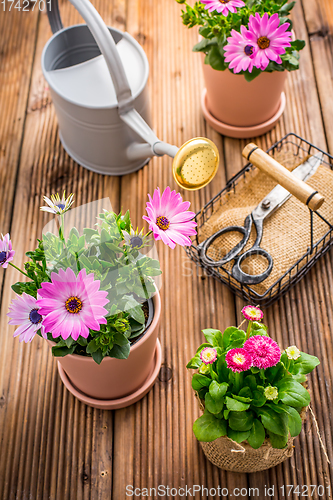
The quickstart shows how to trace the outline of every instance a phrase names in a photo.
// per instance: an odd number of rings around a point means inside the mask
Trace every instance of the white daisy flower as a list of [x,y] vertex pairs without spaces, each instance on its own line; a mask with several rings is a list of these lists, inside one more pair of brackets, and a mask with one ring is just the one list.
[[70,194],[69,198],[66,198],[65,190],[61,199],[59,194],[51,195],[51,199],[45,196],[43,198],[45,202],[49,206],[40,207],[41,211],[52,213],[56,215],[63,214],[69,210],[74,202],[74,194]]

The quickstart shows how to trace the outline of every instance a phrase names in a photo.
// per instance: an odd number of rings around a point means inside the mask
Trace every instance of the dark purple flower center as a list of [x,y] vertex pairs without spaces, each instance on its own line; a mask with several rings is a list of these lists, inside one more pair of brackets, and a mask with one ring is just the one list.
[[267,49],[270,45],[270,40],[265,36],[261,36],[257,41],[258,45],[260,49]]
[[7,258],[7,252],[3,251],[1,252],[0,253],[0,265],[5,263]]
[[60,202],[57,206],[58,208],[62,210],[65,209],[65,205],[61,203]]
[[229,3],[230,0],[219,0],[220,3],[225,4]]
[[250,45],[246,45],[244,48],[244,52],[247,56],[251,56],[253,54],[254,48],[254,47]]
[[135,236],[131,238],[130,241],[132,248],[141,247],[143,245],[143,241],[141,237],[137,236]]
[[169,220],[166,217],[162,216],[158,216],[156,220],[156,224],[161,230],[165,231],[169,228],[170,224]]
[[66,301],[65,306],[67,311],[72,314],[76,314],[79,313],[82,308],[82,302],[78,297],[74,296],[72,296]]
[[41,323],[42,319],[42,316],[38,313],[38,309],[32,309],[29,315],[29,318],[32,324],[33,323],[35,325]]

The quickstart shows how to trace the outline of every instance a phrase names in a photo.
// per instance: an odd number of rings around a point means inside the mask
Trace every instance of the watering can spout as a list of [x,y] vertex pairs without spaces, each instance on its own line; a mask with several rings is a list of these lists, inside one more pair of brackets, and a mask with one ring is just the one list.
[[154,156],[160,156],[167,155],[173,158],[177,153],[179,149],[178,147],[169,144],[162,141],[159,141],[152,145],[147,143],[143,143],[135,142],[130,145],[127,149],[126,155],[130,161],[141,160],[153,157]]

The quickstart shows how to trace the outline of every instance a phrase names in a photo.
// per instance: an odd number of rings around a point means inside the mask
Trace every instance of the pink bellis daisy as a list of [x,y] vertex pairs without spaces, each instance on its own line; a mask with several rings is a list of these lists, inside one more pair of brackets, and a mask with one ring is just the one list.
[[231,32],[231,37],[227,38],[228,44],[224,47],[225,53],[226,51],[225,61],[229,63],[229,68],[233,70],[234,73],[239,73],[240,71],[244,71],[248,70],[251,74],[254,64],[255,48],[253,43],[248,41],[247,35],[248,31],[242,24],[241,29],[241,33],[240,33],[233,29]]
[[252,358],[248,351],[243,348],[235,348],[228,351],[226,355],[226,363],[228,368],[235,372],[239,373],[250,369],[252,365]]
[[279,17],[277,13],[269,17],[266,12],[261,19],[260,14],[256,12],[255,16],[251,15],[249,21],[249,31],[247,34],[247,38],[250,43],[255,46],[254,59],[254,65],[261,70],[265,70],[268,65],[270,60],[280,64],[282,63],[280,55],[285,53],[285,48],[292,46],[290,44],[292,36],[291,32],[287,30],[291,25],[287,22],[279,26]]
[[189,236],[197,234],[195,228],[198,224],[193,220],[195,213],[188,211],[191,202],[183,202],[181,195],[176,193],[176,191],[172,191],[168,185],[161,196],[159,187],[154,191],[153,198],[148,194],[149,200],[146,205],[146,209],[148,216],[143,216],[143,219],[149,223],[149,227],[156,241],[160,239],[172,249],[178,244],[182,246],[191,246],[191,240]]
[[15,325],[19,325],[19,326],[14,333],[13,337],[20,336],[19,341],[31,342],[38,330],[41,330],[41,334],[45,339],[47,338],[42,322],[43,317],[42,316],[37,305],[37,300],[33,297],[23,292],[22,296],[18,296],[16,300],[13,301],[9,308],[9,312],[6,314],[11,318],[8,324]]
[[205,4],[205,9],[211,12],[215,11],[225,16],[228,16],[229,12],[236,13],[237,11],[236,7],[242,7],[245,5],[244,1],[240,0],[201,0],[201,3]]
[[274,366],[279,362],[281,355],[281,351],[277,343],[272,339],[270,337],[257,335],[249,338],[244,344],[243,346],[252,357],[253,365],[254,366],[260,369],[266,369],[270,367]]
[[215,348],[207,347],[200,352],[200,357],[201,361],[207,365],[215,362],[217,358],[217,352]]
[[243,308],[241,312],[243,314],[244,318],[250,321],[260,321],[263,317],[263,312],[258,307],[254,307],[254,306],[249,305],[244,307]]
[[0,266],[4,268],[7,268],[10,261],[12,261],[15,253],[16,252],[12,250],[12,244],[11,242],[9,233],[7,233],[4,237],[2,234],[2,242],[0,239]]
[[51,283],[42,283],[42,287],[38,292],[40,297],[37,303],[40,314],[44,315],[43,324],[46,332],[52,332],[53,339],[60,336],[65,340],[70,336],[76,341],[80,336],[87,338],[89,334],[89,328],[96,331],[100,330],[100,325],[108,323],[105,317],[107,311],[103,306],[110,301],[106,298],[108,292],[99,290],[100,286],[100,280],[94,280],[94,273],[87,275],[85,269],[81,270],[77,277],[71,268],[67,268],[66,271],[60,269],[58,274],[54,272],[51,275]]

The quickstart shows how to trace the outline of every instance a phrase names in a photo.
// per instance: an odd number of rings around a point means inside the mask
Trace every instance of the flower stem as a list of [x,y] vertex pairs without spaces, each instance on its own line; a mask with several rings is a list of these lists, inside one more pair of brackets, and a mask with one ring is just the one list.
[[246,339],[248,339],[250,335],[252,328],[252,323],[254,322],[250,321],[249,321],[246,334]]
[[9,262],[8,264],[10,265],[17,270],[30,279],[31,279],[28,274],[25,273],[25,272],[15,265],[13,263]]

